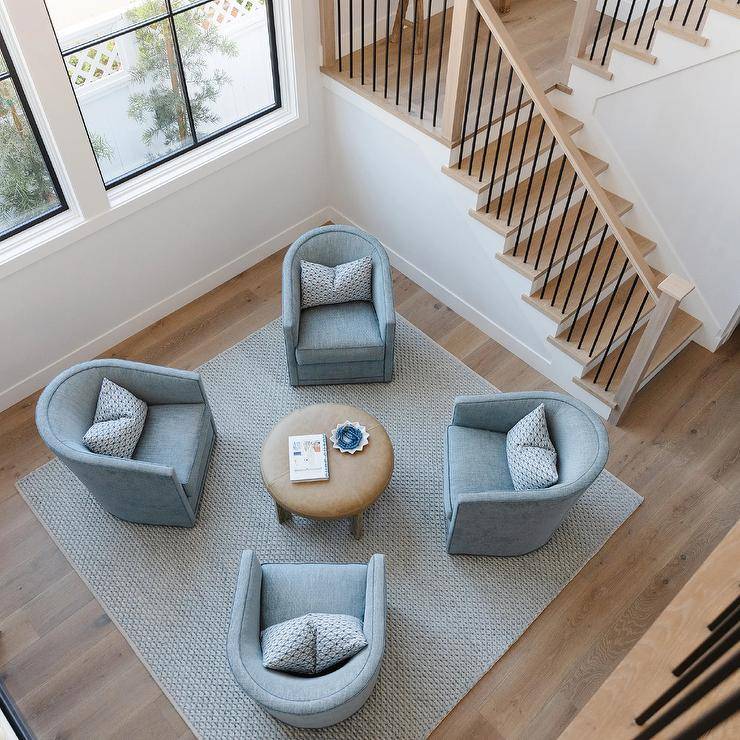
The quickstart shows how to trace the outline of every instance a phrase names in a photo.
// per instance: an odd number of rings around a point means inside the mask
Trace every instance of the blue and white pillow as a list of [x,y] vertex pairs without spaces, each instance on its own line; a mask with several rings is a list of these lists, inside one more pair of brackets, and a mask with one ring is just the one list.
[[301,309],[322,305],[336,304],[353,301],[372,301],[372,259],[366,256],[356,260],[331,267],[301,260]]
[[541,404],[518,422],[507,434],[506,443],[507,458],[514,489],[518,491],[546,488],[558,482],[557,454],[548,432],[544,404]]
[[350,615],[338,614],[311,613],[270,626],[262,632],[261,639],[263,658],[263,664],[266,668],[304,675],[314,675],[319,674],[353,656],[368,645],[359,619]]
[[143,430],[148,409],[147,404],[122,387],[114,383],[107,378],[103,378],[93,423],[83,437],[84,444],[93,452],[114,457],[131,458]]

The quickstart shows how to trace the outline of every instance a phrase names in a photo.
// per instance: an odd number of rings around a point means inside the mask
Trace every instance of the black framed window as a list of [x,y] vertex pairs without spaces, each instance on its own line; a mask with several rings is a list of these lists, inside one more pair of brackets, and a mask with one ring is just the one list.
[[0,33],[0,239],[5,239],[66,209],[67,205],[47,152],[32,114],[4,39]]
[[106,187],[113,186],[282,107],[272,0],[45,0],[74,91]]

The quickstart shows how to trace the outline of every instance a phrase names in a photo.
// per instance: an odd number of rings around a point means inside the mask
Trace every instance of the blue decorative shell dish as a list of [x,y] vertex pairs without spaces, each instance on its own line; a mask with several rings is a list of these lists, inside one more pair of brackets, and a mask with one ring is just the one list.
[[330,438],[334,448],[338,449],[340,452],[352,454],[361,450],[368,444],[369,436],[365,427],[356,422],[351,422],[348,420],[332,429]]

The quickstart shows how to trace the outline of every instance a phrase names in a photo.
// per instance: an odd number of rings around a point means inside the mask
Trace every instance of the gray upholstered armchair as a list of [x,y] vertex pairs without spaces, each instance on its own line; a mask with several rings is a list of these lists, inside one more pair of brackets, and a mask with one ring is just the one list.
[[[447,429],[445,444],[444,499],[447,533],[447,545],[449,553],[503,556],[521,555],[538,548],[547,542],[573,506],[604,468],[608,455],[608,438],[602,420],[583,403],[561,394],[538,391],[461,397],[455,399],[452,423]],[[506,456],[506,433],[520,420],[543,402],[549,433],[557,452],[558,483],[548,488],[528,491],[514,491]]]
[[[171,525],[189,527],[194,525],[215,435],[215,426],[200,378],[197,373],[114,359],[102,359],[76,365],[57,376],[42,393],[36,407],[36,422],[41,437],[53,453],[79,478],[102,508],[119,518],[138,523]],[[91,452],[83,443],[83,436],[92,423],[103,377],[123,387],[148,404],[148,413],[143,431],[131,459],[112,457]]]
[[[283,266],[282,314],[290,385],[385,382],[392,380],[394,360],[395,316],[390,266],[386,252],[378,240],[357,228],[343,225],[329,225],[307,232],[292,245],[285,256]],[[301,309],[301,260],[332,267],[364,257],[372,257],[372,302],[359,301]]]
[[[368,564],[296,564],[274,563],[261,565],[253,551],[245,550],[242,555],[228,638],[227,653],[234,676],[246,693],[272,715],[281,721],[297,727],[312,728],[328,727],[347,718],[359,710],[371,694],[379,673],[385,645],[386,593],[384,555],[374,554]],[[302,676],[264,668],[259,634],[267,627],[308,613],[350,614],[361,620],[368,645],[338,668],[316,676]]]

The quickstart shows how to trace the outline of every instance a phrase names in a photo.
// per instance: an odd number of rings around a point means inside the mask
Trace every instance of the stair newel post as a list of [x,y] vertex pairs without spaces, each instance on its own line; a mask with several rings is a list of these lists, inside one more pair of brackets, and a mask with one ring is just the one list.
[[682,301],[694,288],[693,284],[672,273],[658,284],[658,300],[615,394],[615,405],[609,417],[611,423],[617,424],[637,392],[650,364],[662,334]]
[[577,0],[576,8],[566,51],[565,66],[565,73],[569,73],[571,59],[584,57],[589,40],[589,36],[593,26],[593,20],[596,14],[597,0]]
[[322,67],[332,67],[337,60],[336,51],[336,40],[337,30],[335,24],[335,6],[336,0],[319,0],[320,24],[320,28],[322,52]]
[[442,117],[442,136],[454,146],[463,135],[462,127],[469,70],[473,55],[475,51],[472,47],[476,14],[478,12],[471,0],[456,0],[453,7],[449,52]]

